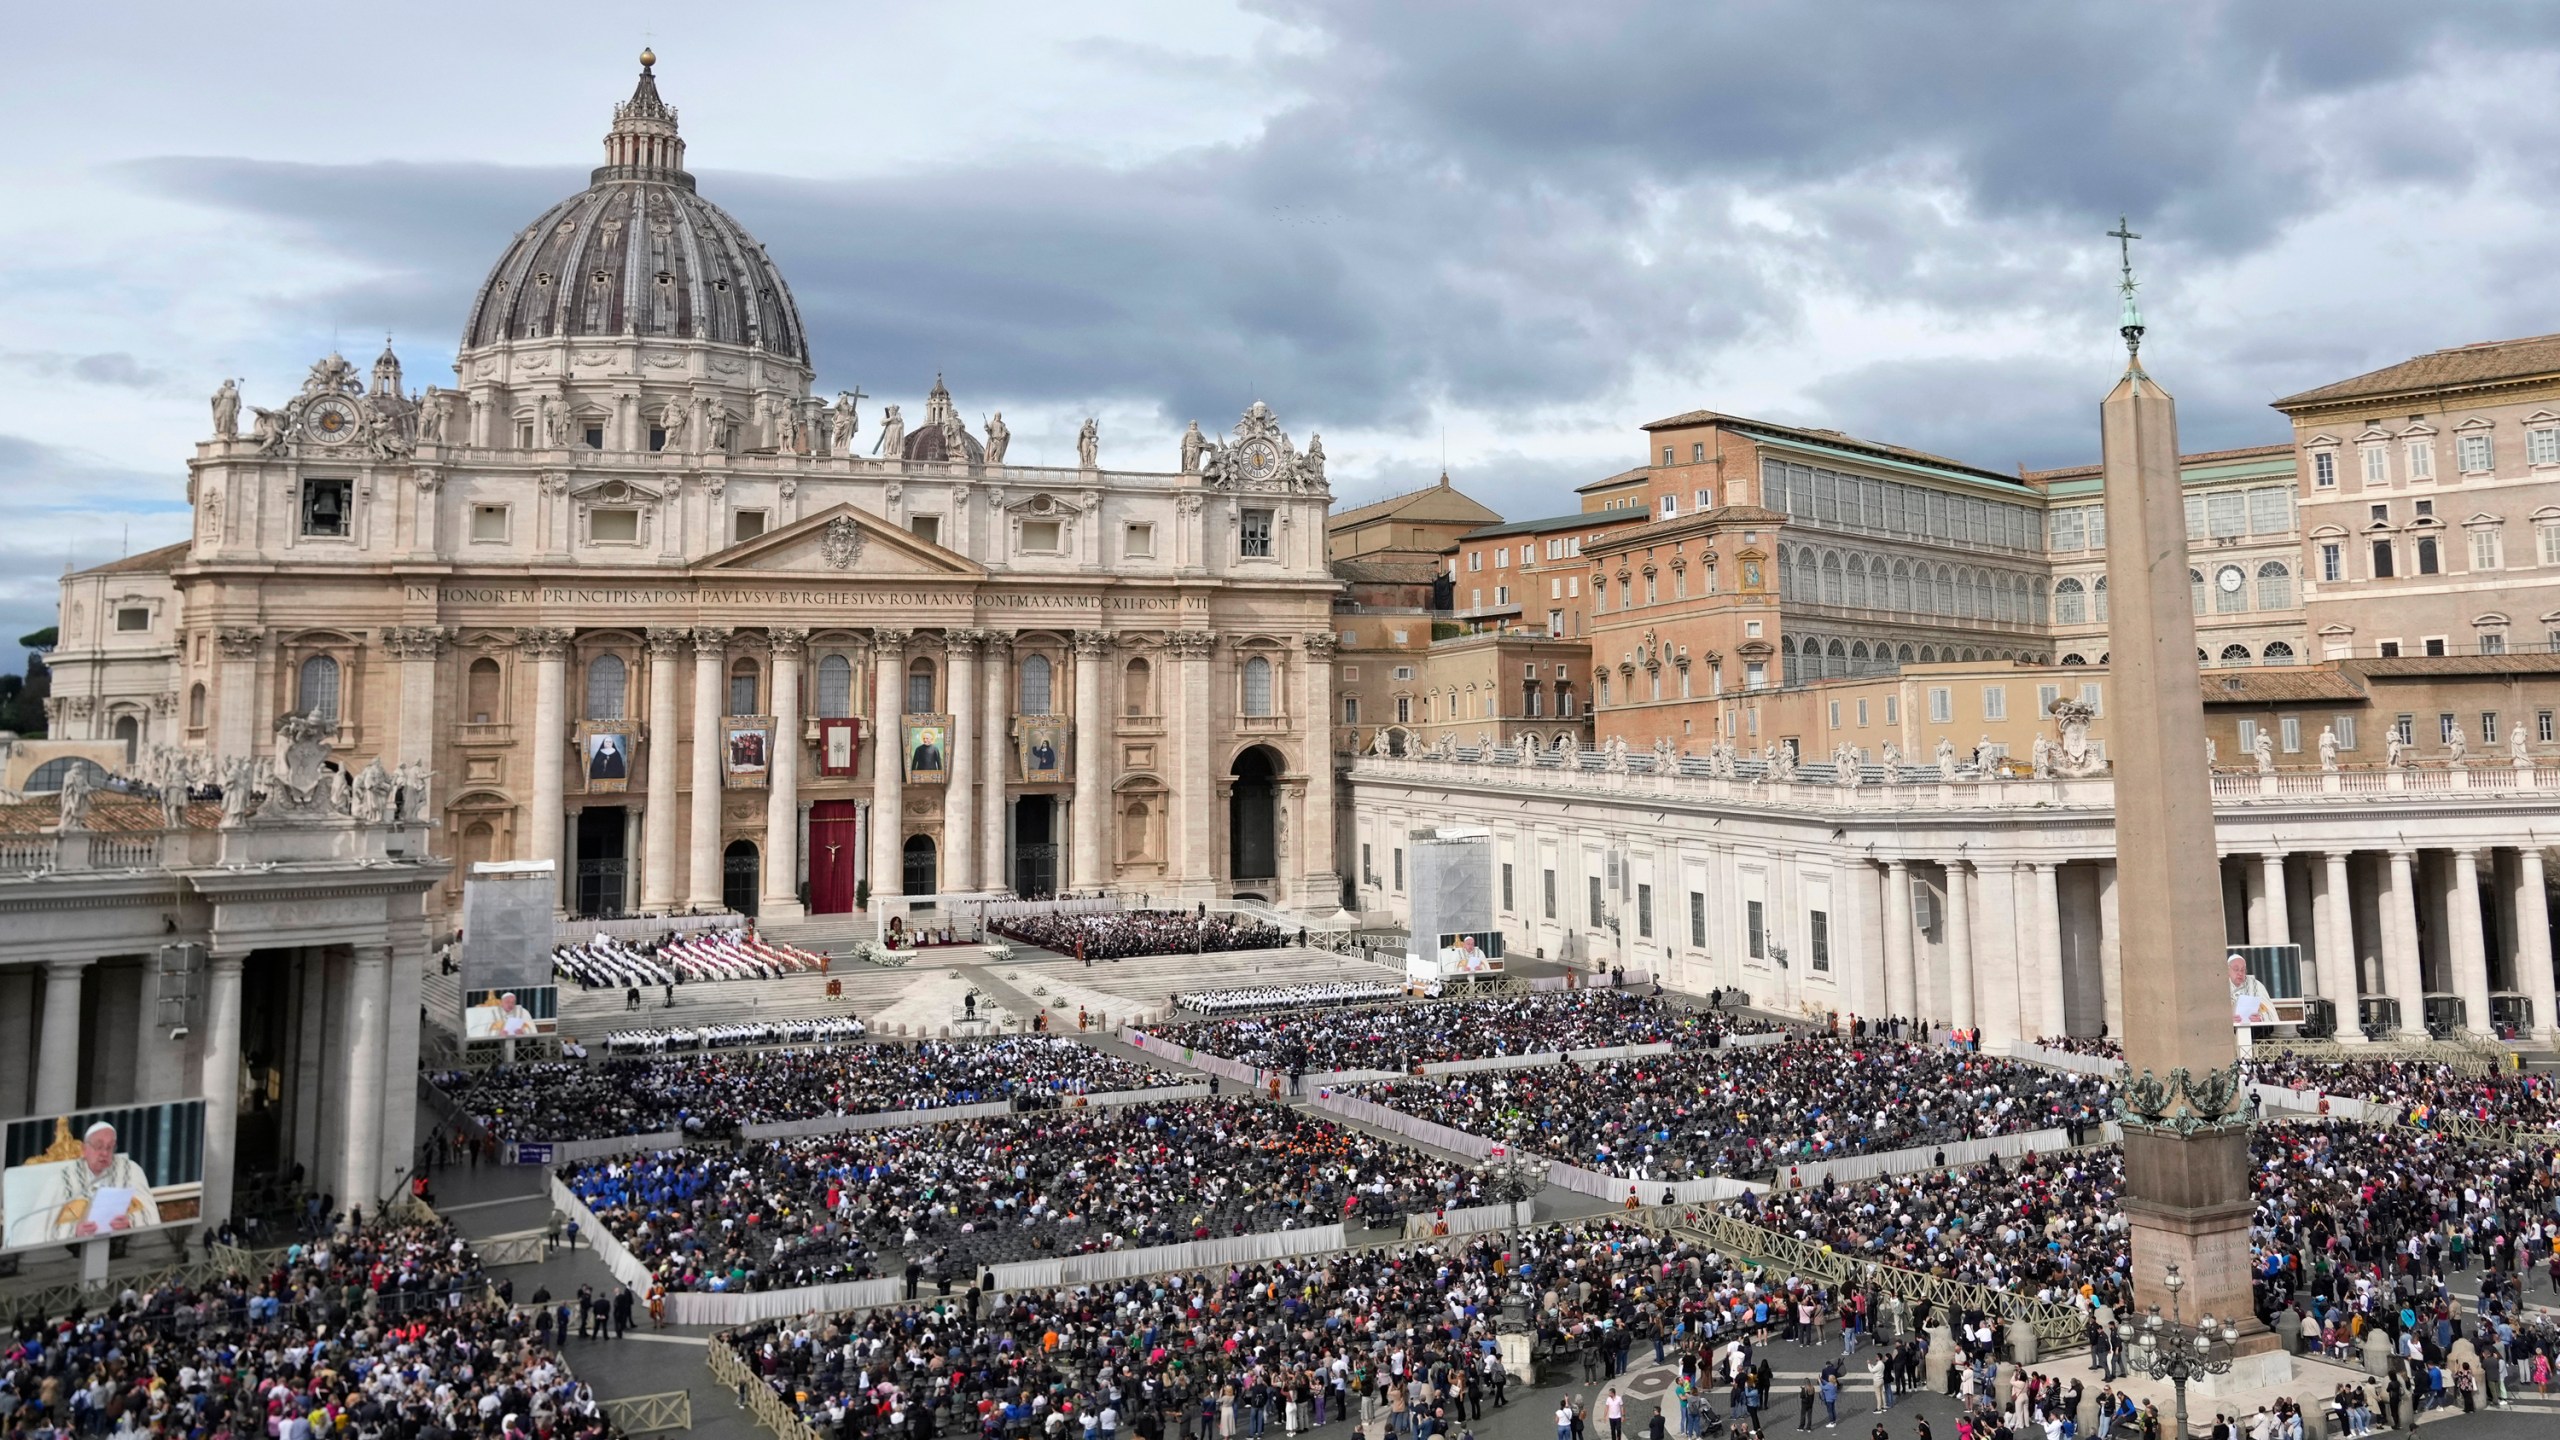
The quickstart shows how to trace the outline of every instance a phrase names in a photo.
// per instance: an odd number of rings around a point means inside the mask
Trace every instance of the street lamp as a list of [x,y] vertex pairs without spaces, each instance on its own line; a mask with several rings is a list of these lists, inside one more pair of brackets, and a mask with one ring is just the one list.
[[1503,1300],[1497,1331],[1526,1333],[1529,1329],[1529,1297],[1525,1282],[1520,1277],[1520,1204],[1542,1190],[1550,1161],[1524,1151],[1518,1143],[1519,1126],[1508,1128],[1505,1143],[1494,1145],[1478,1171],[1486,1191],[1507,1207],[1508,1250],[1512,1258],[1512,1283]]
[[2232,1368],[2240,1329],[2235,1321],[2219,1321],[2207,1313],[2193,1327],[2184,1323],[2178,1306],[2184,1281],[2177,1264],[2169,1263],[2162,1281],[2170,1296],[2171,1313],[2165,1322],[2157,1305],[2151,1305],[2138,1324],[2128,1325],[2120,1318],[2115,1325],[2116,1343],[2130,1368],[2157,1380],[2168,1380],[2175,1391],[2176,1440],[2189,1440],[2186,1391],[2190,1378],[2228,1373]]

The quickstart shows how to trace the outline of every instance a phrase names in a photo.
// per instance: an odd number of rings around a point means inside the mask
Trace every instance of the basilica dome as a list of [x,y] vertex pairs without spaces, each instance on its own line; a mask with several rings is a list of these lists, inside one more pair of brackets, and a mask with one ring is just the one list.
[[702,340],[761,351],[807,369],[807,342],[787,284],[763,247],[735,219],[697,194],[694,179],[686,170],[676,111],[661,100],[653,76],[654,55],[646,51],[632,99],[615,107],[603,165],[592,172],[590,187],[554,206],[517,235],[478,290],[461,342],[463,353],[504,342],[566,337]]

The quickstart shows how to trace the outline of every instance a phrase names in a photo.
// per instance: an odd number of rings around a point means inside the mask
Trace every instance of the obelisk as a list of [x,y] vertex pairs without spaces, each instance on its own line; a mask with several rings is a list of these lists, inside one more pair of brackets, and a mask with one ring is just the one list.
[[2110,625],[2109,747],[2113,766],[2127,1071],[2124,1153],[2136,1305],[2170,1307],[2161,1278],[2174,1261],[2186,1282],[2179,1309],[2191,1325],[2204,1313],[2242,1325],[2244,1351],[2274,1343],[2253,1315],[2248,1224],[2251,1210],[2247,1112],[2237,1091],[2237,1049],[2223,949],[2226,936],[2197,660],[2174,401],[2143,369],[2138,354],[2144,328],[2135,300],[2127,227],[2120,224],[2127,368],[2101,407]]

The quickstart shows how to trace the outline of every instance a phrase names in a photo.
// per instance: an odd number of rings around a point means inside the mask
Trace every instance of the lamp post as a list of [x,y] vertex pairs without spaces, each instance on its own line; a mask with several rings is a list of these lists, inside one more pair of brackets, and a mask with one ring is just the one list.
[[2176,1263],[2168,1264],[2162,1283],[2169,1292],[2171,1312],[2165,1322],[2156,1303],[2135,1325],[2119,1319],[2115,1325],[2117,1346],[2131,1368],[2154,1379],[2166,1380],[2174,1387],[2176,1440],[2187,1440],[2190,1435],[2186,1394],[2190,1378],[2227,1373],[2232,1369],[2239,1330],[2236,1321],[2219,1321],[2207,1313],[2193,1327],[2184,1323],[2178,1306],[2185,1282]]
[[1507,1207],[1508,1250],[1512,1260],[1512,1283],[1503,1300],[1497,1327],[1502,1332],[1527,1332],[1528,1328],[1528,1292],[1520,1276],[1520,1204],[1541,1190],[1550,1161],[1525,1152],[1518,1143],[1519,1128],[1516,1124],[1507,1130],[1505,1141],[1495,1146],[1478,1168],[1486,1191]]

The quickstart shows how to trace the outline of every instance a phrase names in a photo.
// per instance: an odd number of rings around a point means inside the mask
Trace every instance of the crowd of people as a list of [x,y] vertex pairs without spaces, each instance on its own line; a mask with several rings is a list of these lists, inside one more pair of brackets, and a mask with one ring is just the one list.
[[2089,1131],[2111,1113],[2115,1089],[2108,1081],[1931,1044],[1810,1033],[1766,1047],[1699,1049],[1582,1064],[1569,1061],[1510,1071],[1381,1082],[1363,1090],[1367,1097],[1404,1113],[1480,1136],[1499,1138],[1514,1133],[1532,1149],[1606,1173],[1649,1179],[1769,1175],[1789,1165],[1868,1152],[1926,1146],[2052,1127]]
[[654,939],[637,942],[600,933],[585,943],[557,946],[553,955],[554,973],[589,990],[651,988],[673,984],[780,978],[791,974],[820,972],[827,966],[824,957],[761,937],[748,928],[670,932]]
[[559,1141],[674,1132],[710,1137],[732,1135],[742,1125],[1009,1101],[1026,1096],[1057,1096],[1145,1089],[1173,1083],[1167,1071],[1063,1037],[1017,1036],[984,1041],[891,1043],[606,1060],[595,1064],[541,1063],[442,1073],[434,1080],[459,1107],[501,1141],[537,1139]]
[[0,1362],[0,1411],[13,1435],[264,1435],[502,1436],[512,1440],[608,1440],[615,1435],[590,1391],[570,1374],[550,1338],[549,1312],[537,1321],[491,1293],[460,1234],[441,1222],[401,1221],[357,1225],[350,1219],[326,1237],[295,1245],[264,1275],[196,1284],[172,1282],[63,1318],[22,1324]]
[[2346,1059],[2306,1058],[2289,1050],[2263,1050],[2250,1061],[2254,1081],[2327,1094],[2350,1096],[2396,1108],[2417,1124],[2451,1114],[2483,1123],[2542,1132],[2560,1131],[2560,1079],[2547,1072],[2509,1072],[2473,1073],[2445,1062],[2410,1056]]
[[575,1164],[560,1171],[563,1181],[669,1290],[767,1290],[894,1274],[911,1264],[945,1278],[990,1264],[1405,1215],[1423,1209],[1484,1203],[1475,1173],[1286,1106],[1232,1099],[1067,1109],[767,1142],[730,1151],[689,1148]]
[[857,1040],[868,1034],[867,1027],[853,1016],[806,1016],[767,1022],[743,1022],[713,1025],[623,1029],[607,1033],[603,1042],[608,1054],[628,1055],[743,1048],[776,1045],[839,1044]]
[[2081,1036],[2059,1035],[2038,1037],[2033,1043],[2039,1047],[2088,1057],[2120,1060],[2124,1058],[2120,1039],[2108,1036]]
[[1403,1000],[1409,993],[1406,984],[1344,981],[1273,986],[1216,989],[1177,993],[1171,999],[1177,1008],[1205,1015],[1222,1015],[1374,1004]]
[[1617,990],[1575,990],[1387,1006],[1223,1018],[1154,1027],[1151,1033],[1166,1042],[1264,1068],[1318,1072],[1338,1070],[1410,1070],[1426,1063],[1656,1043],[1711,1044],[1738,1030],[1769,1029],[1768,1023],[1678,1008],[1659,998]]
[[1168,954],[1225,952],[1277,948],[1289,943],[1289,934],[1276,926],[1236,914],[1200,911],[1138,910],[1017,915],[990,922],[996,932],[1014,941],[1089,962]]

